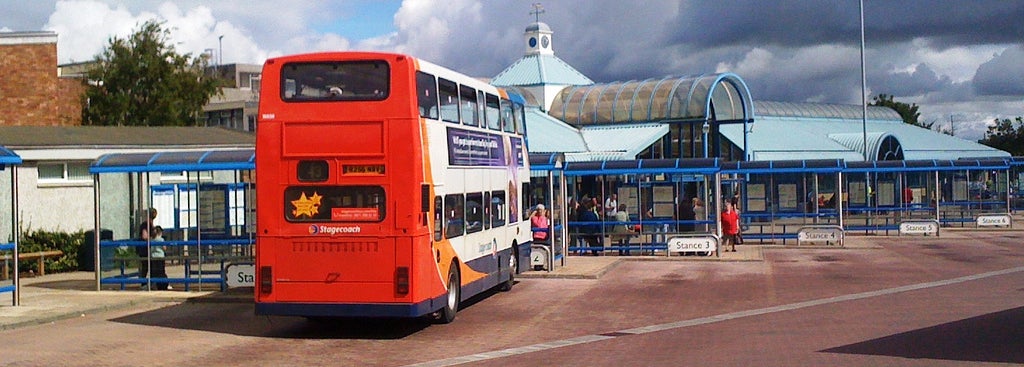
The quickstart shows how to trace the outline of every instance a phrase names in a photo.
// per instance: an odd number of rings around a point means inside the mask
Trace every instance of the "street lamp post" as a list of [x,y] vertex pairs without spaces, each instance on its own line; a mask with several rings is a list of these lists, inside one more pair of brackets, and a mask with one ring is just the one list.
[[867,97],[866,92],[865,52],[864,9],[863,0],[859,0],[860,10],[860,45],[861,67],[862,95],[862,123],[863,145],[863,156],[865,161],[869,161],[866,131]]

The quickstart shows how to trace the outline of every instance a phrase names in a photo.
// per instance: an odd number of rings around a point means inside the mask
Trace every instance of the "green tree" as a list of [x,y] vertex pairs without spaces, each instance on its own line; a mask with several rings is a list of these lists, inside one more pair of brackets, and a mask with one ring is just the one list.
[[134,33],[127,38],[111,38],[108,45],[96,59],[96,67],[86,73],[88,82],[83,103],[83,125],[144,126],[195,126],[201,123],[202,108],[219,90],[214,79],[203,74],[208,61],[205,56],[194,57],[190,54],[178,54],[168,40],[169,33],[159,22],[147,21]]
[[894,100],[892,95],[880,94],[877,96],[872,97],[873,102],[868,105],[875,106],[880,106],[889,107],[895,110],[902,118],[905,123],[921,127],[928,129],[932,129],[936,122],[934,121],[928,123],[920,122],[919,119],[920,115],[919,108],[916,104],[911,104],[895,101]]
[[989,126],[985,135],[982,139],[977,142],[994,148],[1003,150],[1008,152],[1014,156],[1020,156],[1024,155],[1024,117],[1017,116],[1015,120],[1005,119],[995,119],[993,125]]

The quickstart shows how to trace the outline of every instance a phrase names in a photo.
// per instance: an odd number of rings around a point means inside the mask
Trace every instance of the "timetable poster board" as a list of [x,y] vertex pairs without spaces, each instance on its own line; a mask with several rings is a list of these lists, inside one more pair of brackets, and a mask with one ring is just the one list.
[[639,201],[639,197],[636,188],[624,187],[619,187],[617,192],[618,199],[617,200],[619,204],[627,204],[627,211],[631,216],[640,212],[639,209],[640,205]]
[[786,209],[794,209],[798,207],[797,184],[780,184],[778,186],[779,204],[781,208]]
[[667,202],[674,203],[674,191],[672,186],[654,186],[654,195],[653,202]]
[[747,194],[748,198],[756,198],[765,199],[765,184],[747,184],[746,186]]
[[895,183],[891,181],[880,181],[878,185],[879,189],[877,194],[878,198],[878,206],[890,206],[895,205],[895,200],[894,196],[895,190]]
[[766,211],[766,201],[765,184],[746,184],[747,198],[747,206],[746,211],[754,212],[761,211]]
[[854,182],[849,182],[849,191],[848,193],[850,205],[866,205],[866,184],[863,182],[852,181]]
[[668,203],[654,203],[653,217],[672,217],[674,213],[674,204],[670,202]]
[[968,184],[966,180],[958,179],[953,182],[953,201],[964,201],[968,200]]

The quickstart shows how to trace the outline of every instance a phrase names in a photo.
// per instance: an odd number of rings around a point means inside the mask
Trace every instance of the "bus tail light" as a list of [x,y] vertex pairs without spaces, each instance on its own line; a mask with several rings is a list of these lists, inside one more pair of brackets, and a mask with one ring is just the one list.
[[262,266],[260,269],[260,290],[261,294],[265,295],[269,295],[272,291],[272,283],[273,285],[272,276],[272,268],[269,266]]
[[403,296],[408,295],[409,291],[409,286],[410,282],[409,277],[409,267],[397,267],[395,274],[395,291],[397,295]]

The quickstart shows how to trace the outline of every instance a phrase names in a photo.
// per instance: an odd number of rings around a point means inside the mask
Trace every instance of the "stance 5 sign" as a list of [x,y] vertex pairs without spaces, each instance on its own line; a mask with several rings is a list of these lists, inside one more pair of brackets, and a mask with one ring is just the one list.
[[939,223],[934,220],[930,221],[909,221],[900,223],[899,232],[901,235],[910,234],[919,234],[928,235],[932,234],[939,235]]

